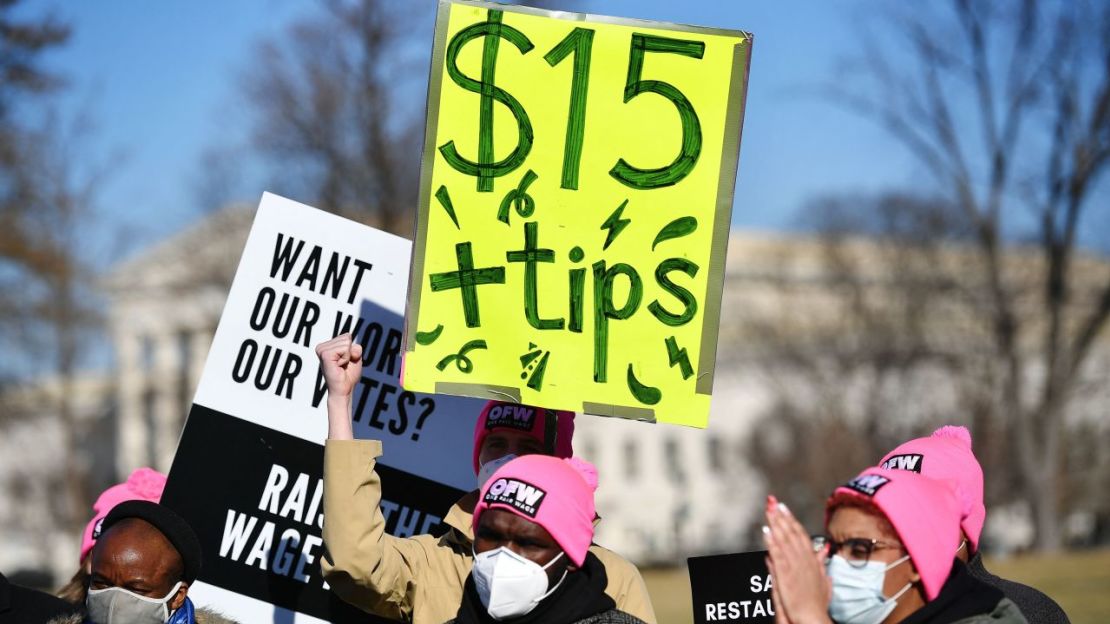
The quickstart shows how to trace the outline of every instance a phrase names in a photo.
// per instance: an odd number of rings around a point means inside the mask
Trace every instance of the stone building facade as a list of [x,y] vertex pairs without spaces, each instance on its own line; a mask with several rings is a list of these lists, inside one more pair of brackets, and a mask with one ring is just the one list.
[[[719,370],[710,426],[707,431],[594,417],[578,417],[575,438],[576,452],[597,465],[601,477],[597,502],[603,518],[597,539],[635,560],[665,562],[692,554],[741,549],[749,543],[751,525],[757,521],[759,479],[741,455],[745,436],[759,410],[760,392],[736,366]],[[252,207],[234,206],[211,215],[193,227],[141,253],[113,269],[102,282],[109,302],[109,327],[116,358],[115,382],[117,399],[117,470],[122,476],[143,465],[167,471],[253,217]],[[736,237],[729,258],[736,256],[745,244]],[[734,305],[734,288],[726,287],[726,305]]]
[[[758,548],[761,498],[769,488],[749,457],[754,438],[775,447],[776,418],[767,418],[784,399],[820,407],[824,399],[801,376],[815,373],[803,366],[768,367],[768,358],[782,358],[768,332],[781,332],[803,356],[828,349],[823,341],[838,338],[844,323],[824,253],[815,238],[733,232],[729,240],[715,385],[708,430],[591,417],[577,418],[575,453],[595,463],[599,472],[597,541],[640,563],[675,563],[687,556]],[[114,463],[114,481],[143,465],[168,470],[254,215],[253,206],[235,206],[210,214],[193,226],[114,267],[100,282],[107,301],[107,327],[115,357],[114,368],[79,379],[74,402],[88,427],[81,432]],[[11,546],[0,550],[0,570],[49,567],[59,580],[72,572],[77,541],[50,524],[49,481],[37,481],[30,475],[48,473],[62,451],[51,446],[53,421],[42,417],[7,426],[0,447],[0,490],[21,493],[24,504],[0,507],[0,538]],[[954,400],[956,378],[920,369],[905,377],[917,385],[880,388],[897,405],[917,403],[926,408],[882,423],[891,439],[905,439],[930,421],[969,422]],[[1102,383],[1098,394],[1074,407],[1068,426],[1091,425],[1096,439],[1110,439],[1110,422],[1102,416],[1108,389]],[[996,542],[1017,534],[1017,546],[1029,540],[1029,521],[1017,510],[991,509],[988,526]],[[835,369],[820,371],[853,403],[873,402],[875,387]],[[961,319],[958,309],[950,315],[931,315],[927,329],[949,338]],[[4,395],[5,404],[22,401],[26,411],[38,401],[33,392],[49,392],[49,382],[17,396]],[[865,291],[881,294],[884,284],[883,264],[875,261],[876,272],[866,277]],[[1091,362],[1096,373],[1110,365],[1104,338]],[[1110,479],[1110,448],[1100,451],[1098,474]],[[789,455],[797,441],[782,433],[778,445]],[[944,261],[963,263],[959,251],[944,253]],[[859,241],[866,255],[872,243]],[[842,465],[837,470],[850,471],[859,466]],[[1007,262],[1027,262],[1020,254]]]

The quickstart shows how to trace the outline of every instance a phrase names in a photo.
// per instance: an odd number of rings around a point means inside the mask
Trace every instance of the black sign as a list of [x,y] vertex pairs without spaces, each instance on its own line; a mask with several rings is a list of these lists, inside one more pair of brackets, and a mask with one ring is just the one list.
[[718,622],[774,623],[774,607],[772,599],[772,580],[765,563],[766,551],[688,558],[692,594],[694,623],[699,624]]
[[[202,545],[203,562],[199,580],[294,611],[337,623],[386,623],[346,603],[329,591],[321,575],[323,504],[323,446],[194,404],[183,433],[161,502],[178,512],[196,530]],[[443,516],[463,492],[435,482],[378,464],[376,468],[383,482],[382,507],[388,533],[401,536],[436,532]]]

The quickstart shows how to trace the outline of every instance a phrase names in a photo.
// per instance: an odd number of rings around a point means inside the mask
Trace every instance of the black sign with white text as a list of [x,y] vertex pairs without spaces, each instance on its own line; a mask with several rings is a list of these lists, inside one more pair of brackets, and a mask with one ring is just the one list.
[[346,332],[363,347],[361,377],[350,398],[355,438],[381,440],[384,452],[376,466],[384,488],[381,508],[390,534],[408,536],[434,531],[453,502],[474,485],[470,441],[482,400],[409,392],[398,383],[411,245],[404,239],[268,193],[262,197],[212,342],[168,480],[164,501],[183,514],[198,532],[206,559],[199,579],[189,590],[195,605],[213,608],[237,621],[322,624],[326,622],[367,621],[367,616],[335,598],[321,579],[319,565],[324,548],[321,537],[323,442],[327,435],[326,387],[314,346]]
[[765,563],[766,551],[688,558],[692,595],[694,624],[705,624],[717,622],[774,623],[774,608],[772,598],[772,579]]
[[[321,576],[323,504],[323,446],[194,404],[161,501],[184,517],[199,535],[203,550],[202,581],[294,611],[305,613],[332,622],[385,622],[348,605],[329,591]],[[388,533],[404,536],[437,531],[442,515],[464,492],[385,466],[376,466],[383,483],[382,507]]]

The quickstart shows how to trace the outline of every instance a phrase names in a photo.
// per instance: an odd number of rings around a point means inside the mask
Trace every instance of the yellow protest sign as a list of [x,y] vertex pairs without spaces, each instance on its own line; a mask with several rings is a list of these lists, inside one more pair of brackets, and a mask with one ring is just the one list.
[[515,400],[544,407],[705,427],[713,382],[723,274],[751,45],[751,35],[741,32],[530,9],[482,2],[441,2],[436,26],[418,222],[405,335],[403,387],[412,390]]

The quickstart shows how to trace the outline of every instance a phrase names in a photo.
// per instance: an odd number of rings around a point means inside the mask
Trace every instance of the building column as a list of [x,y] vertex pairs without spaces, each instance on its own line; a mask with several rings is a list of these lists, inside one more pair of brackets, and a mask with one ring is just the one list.
[[167,327],[164,331],[156,336],[154,344],[154,365],[149,381],[156,394],[154,405],[153,431],[149,434],[154,436],[153,445],[155,456],[151,460],[151,466],[164,473],[168,473],[180,436],[183,417],[183,410],[179,403],[179,387],[181,376],[179,368],[180,352],[178,333],[175,328]]
[[116,462],[117,475],[122,479],[136,468],[147,464],[147,434],[143,412],[143,396],[146,385],[146,376],[142,364],[143,336],[129,328],[117,327],[116,338],[118,369],[117,375],[118,397],[118,413],[117,430],[118,452]]
[[[190,406],[198,387],[213,339],[214,328],[197,328],[191,332],[190,346],[191,350],[190,364],[187,376],[189,383],[187,395]],[[185,409],[189,410],[189,405],[185,405]]]

